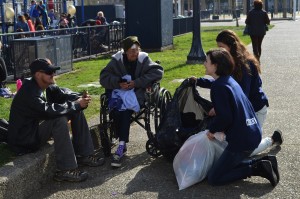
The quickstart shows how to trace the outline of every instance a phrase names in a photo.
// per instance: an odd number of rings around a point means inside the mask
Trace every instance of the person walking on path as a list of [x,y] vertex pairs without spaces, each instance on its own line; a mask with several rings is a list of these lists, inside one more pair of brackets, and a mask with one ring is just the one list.
[[[37,59],[29,65],[32,76],[30,79],[25,79],[22,86],[13,99],[9,120],[8,135],[8,145],[16,154],[21,155],[37,151],[42,146],[52,137],[54,141],[54,148],[57,170],[53,178],[58,181],[69,181],[78,182],[86,180],[89,177],[87,172],[79,170],[77,164],[92,166],[99,166],[104,164],[104,158],[94,155],[94,148],[86,119],[84,115],[83,110],[87,108],[91,100],[90,95],[82,96],[58,87],[53,79],[55,72],[61,68],[53,66],[49,59]],[[68,124],[71,119],[72,139],[70,138]]]
[[253,53],[258,60],[259,62],[261,55],[261,51],[262,42],[266,33],[267,25],[271,24],[270,23],[270,20],[267,13],[263,8],[263,2],[260,0],[254,0],[253,5],[254,3],[254,7],[247,15],[247,17],[245,22],[248,26],[249,35],[250,35],[252,43]]

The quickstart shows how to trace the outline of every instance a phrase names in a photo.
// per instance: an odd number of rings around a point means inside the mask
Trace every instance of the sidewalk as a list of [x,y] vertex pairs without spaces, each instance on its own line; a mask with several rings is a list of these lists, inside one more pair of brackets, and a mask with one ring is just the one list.
[[[263,87],[268,96],[270,105],[266,122],[264,128],[264,136],[270,136],[276,128],[282,129],[285,139],[282,146],[271,151],[270,154],[277,154],[281,179],[278,185],[273,189],[268,181],[259,177],[253,177],[224,186],[216,187],[209,186],[206,181],[197,184],[184,190],[179,191],[173,170],[172,163],[166,161],[163,157],[157,158],[151,158],[147,153],[145,149],[145,144],[147,140],[147,136],[144,130],[136,125],[132,126],[130,141],[128,148],[128,153],[123,166],[119,169],[111,169],[110,162],[108,158],[105,166],[97,168],[84,168],[90,173],[90,177],[86,182],[80,183],[63,183],[50,180],[47,183],[43,184],[41,189],[32,194],[29,198],[34,199],[45,198],[58,199],[81,198],[99,198],[103,199],[116,198],[142,198],[179,199],[186,198],[190,199],[211,198],[221,199],[250,198],[300,198],[299,148],[300,141],[299,132],[300,116],[299,118],[300,108],[299,92],[300,82],[298,75],[300,71],[300,21],[273,21],[275,27],[268,32],[263,42],[261,62],[262,64],[262,73]],[[216,26],[220,24],[212,23]]]

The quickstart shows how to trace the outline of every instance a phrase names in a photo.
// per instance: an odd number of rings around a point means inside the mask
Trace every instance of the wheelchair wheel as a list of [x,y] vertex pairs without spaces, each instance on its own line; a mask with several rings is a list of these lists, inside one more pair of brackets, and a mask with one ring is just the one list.
[[159,125],[162,119],[164,114],[167,107],[167,104],[171,101],[172,97],[170,92],[164,88],[161,88],[159,92],[159,95],[157,100],[156,105],[154,112],[154,123],[155,131],[157,131]]
[[102,94],[101,97],[100,102],[101,100],[100,115],[100,135],[101,145],[105,156],[108,157],[111,155],[111,150],[112,148],[115,144],[114,140],[115,138],[115,132],[114,127],[112,124],[113,122],[109,115],[107,102],[108,100],[106,94]]
[[161,152],[156,145],[153,139],[149,139],[146,143],[146,150],[148,153],[149,154],[154,157],[159,157],[161,154]]

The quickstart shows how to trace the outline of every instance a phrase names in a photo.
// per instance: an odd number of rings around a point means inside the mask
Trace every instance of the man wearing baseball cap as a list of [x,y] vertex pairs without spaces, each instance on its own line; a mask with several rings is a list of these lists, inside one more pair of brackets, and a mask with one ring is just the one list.
[[[62,89],[55,85],[54,77],[55,73],[61,67],[53,66],[50,60],[41,58],[33,61],[29,66],[33,78],[23,80],[23,85],[14,97],[11,107],[8,132],[8,144],[13,151],[20,155],[37,151],[42,146],[52,137],[54,141],[54,147],[57,170],[53,178],[58,181],[69,181],[78,182],[86,180],[88,176],[87,172],[78,169],[78,164],[90,166],[100,166],[104,164],[104,158],[94,155],[94,148],[86,119],[84,115],[83,110],[88,107],[91,100],[90,95],[82,96],[77,93],[71,92],[66,89]],[[71,119],[72,137],[72,141],[69,134],[68,122]]]

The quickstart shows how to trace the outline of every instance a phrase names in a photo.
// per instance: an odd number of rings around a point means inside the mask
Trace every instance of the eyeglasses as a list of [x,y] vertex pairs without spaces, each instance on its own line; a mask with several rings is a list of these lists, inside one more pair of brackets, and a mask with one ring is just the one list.
[[37,71],[48,75],[52,75],[55,74],[55,71]]
[[126,54],[127,53],[128,54],[132,54],[130,55],[135,54],[136,54],[140,52],[140,48],[134,48],[136,49],[131,49],[127,50]]

